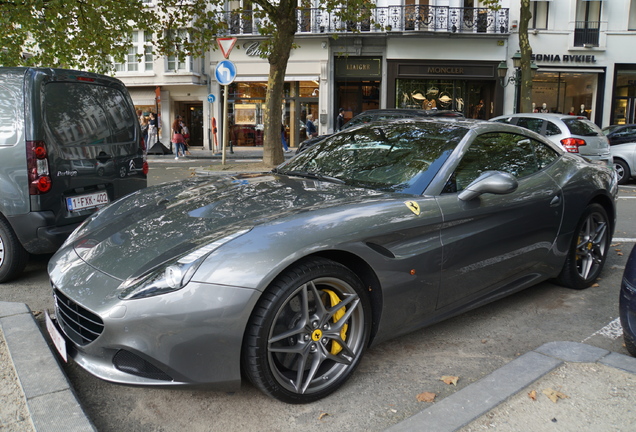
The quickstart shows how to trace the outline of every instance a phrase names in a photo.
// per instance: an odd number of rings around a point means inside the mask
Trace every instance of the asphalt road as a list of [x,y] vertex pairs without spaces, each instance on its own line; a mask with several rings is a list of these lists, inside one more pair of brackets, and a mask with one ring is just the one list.
[[[439,400],[492,372],[523,353],[550,341],[575,341],[626,354],[617,324],[619,284],[626,259],[634,243],[630,241],[614,241],[599,286],[582,291],[569,290],[550,283],[543,283],[507,298],[436,325],[379,345],[366,352],[359,368],[347,384],[332,396],[310,405],[287,405],[268,398],[246,383],[240,392],[231,394],[197,389],[165,389],[128,387],[103,382],[72,364],[63,366],[87,414],[101,432],[120,431],[266,431],[300,429],[307,431],[339,430],[344,431],[383,430],[427,407],[426,403],[417,401],[416,396],[423,392],[435,392]],[[32,260],[26,273],[18,281],[0,286],[0,300],[26,303],[35,311],[53,308],[46,271],[47,256]],[[618,209],[618,226],[614,238],[636,239],[636,185],[621,187]],[[152,166],[149,178],[151,184],[189,176],[193,168],[206,165],[206,161],[166,161]],[[439,379],[445,374],[460,377],[456,386],[446,384]]]

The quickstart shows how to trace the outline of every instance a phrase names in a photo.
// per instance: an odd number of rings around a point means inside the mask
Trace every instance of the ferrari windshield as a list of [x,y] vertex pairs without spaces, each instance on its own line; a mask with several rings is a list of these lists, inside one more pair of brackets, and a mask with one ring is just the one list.
[[314,146],[279,167],[274,171],[280,174],[315,178],[327,181],[335,181],[357,187],[363,187],[386,191],[419,194],[423,192],[426,187],[457,145],[469,130],[455,123],[401,120],[394,122],[372,123],[343,131]]

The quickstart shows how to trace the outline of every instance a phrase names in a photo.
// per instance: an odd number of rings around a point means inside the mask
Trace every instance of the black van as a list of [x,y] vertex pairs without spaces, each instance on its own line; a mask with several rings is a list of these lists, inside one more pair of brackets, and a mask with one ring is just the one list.
[[55,252],[71,232],[85,219],[99,208],[114,200],[146,186],[148,167],[138,119],[128,92],[121,81],[107,76],[78,71],[42,68],[0,68],[0,282],[4,282],[18,275],[26,264],[29,254],[43,254]]

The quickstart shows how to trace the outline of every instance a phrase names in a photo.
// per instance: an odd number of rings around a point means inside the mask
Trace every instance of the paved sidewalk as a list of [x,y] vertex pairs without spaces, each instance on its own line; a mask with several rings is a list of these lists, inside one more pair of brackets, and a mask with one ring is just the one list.
[[[465,432],[488,430],[506,431],[531,430],[535,432],[548,431],[636,431],[636,409],[633,404],[636,391],[636,359],[584,344],[572,342],[551,342],[521,356],[482,379],[445,398],[406,420],[389,428],[390,432],[406,431]],[[0,380],[3,389],[0,393],[0,429],[10,431],[95,431],[94,427],[85,414],[48,343],[48,335],[43,335],[28,306],[21,303],[0,302]],[[562,395],[553,403],[543,391],[550,389]],[[537,392],[534,399],[528,395],[533,391]],[[3,348],[9,354],[3,356]],[[19,391],[3,391],[12,388]]]
[[[0,412],[3,416],[0,420],[0,429],[15,431],[32,431],[45,432],[54,431],[83,432],[96,430],[85,414],[55,356],[51,350],[28,306],[22,303],[0,302],[0,344],[3,340],[8,355],[0,357],[7,360],[0,365],[1,374],[0,379],[4,388],[13,386],[16,382],[21,390],[4,394],[0,400],[4,404]],[[24,412],[28,418],[23,420]]]

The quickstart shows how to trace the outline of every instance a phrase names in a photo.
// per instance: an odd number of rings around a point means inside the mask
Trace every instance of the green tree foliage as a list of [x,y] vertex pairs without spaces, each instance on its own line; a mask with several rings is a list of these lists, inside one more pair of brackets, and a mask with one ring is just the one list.
[[156,20],[144,13],[143,0],[0,0],[0,66],[25,66],[33,65],[84,69],[101,72],[105,72],[112,69],[111,57],[121,62],[131,45],[129,35],[136,29],[146,29],[156,25]]

